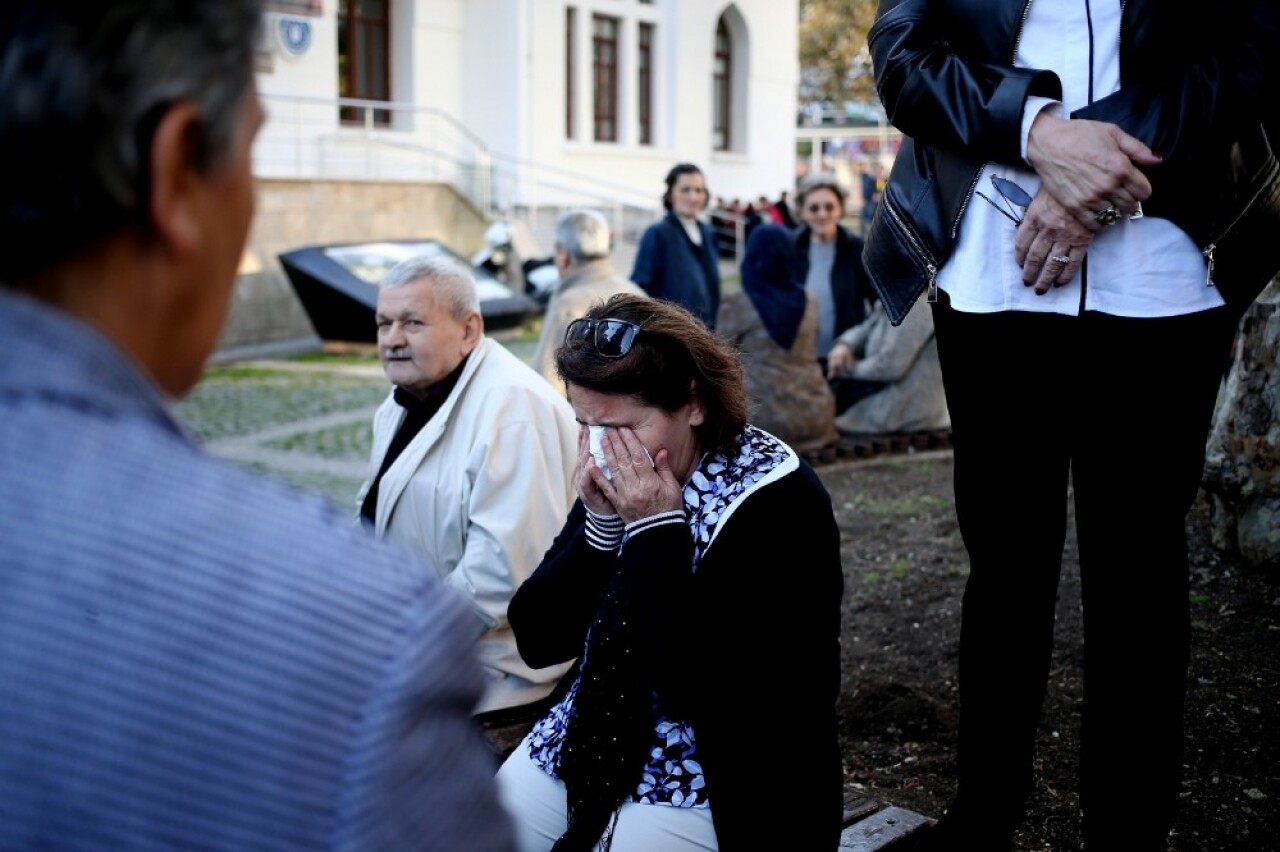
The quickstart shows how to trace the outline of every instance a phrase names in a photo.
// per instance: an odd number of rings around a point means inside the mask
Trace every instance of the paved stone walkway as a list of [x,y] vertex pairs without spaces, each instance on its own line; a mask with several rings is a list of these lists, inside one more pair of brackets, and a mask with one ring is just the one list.
[[[342,356],[244,361],[211,367],[199,385],[175,407],[179,418],[211,453],[327,498],[354,512],[355,496],[366,475],[371,451],[371,423],[374,412],[390,391],[376,356]],[[508,334],[494,336],[524,360],[531,358],[536,339]]]
[[258,361],[213,368],[187,398],[176,404],[177,415],[210,452],[298,487],[322,495],[345,507],[351,507],[369,464],[371,415],[388,394],[388,385],[377,362],[370,357],[364,365],[350,362]]

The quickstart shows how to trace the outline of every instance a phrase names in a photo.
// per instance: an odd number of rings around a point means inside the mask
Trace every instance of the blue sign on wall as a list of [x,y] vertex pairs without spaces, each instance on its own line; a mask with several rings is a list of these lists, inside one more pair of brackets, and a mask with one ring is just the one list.
[[277,22],[277,38],[283,52],[290,56],[300,56],[306,53],[310,46],[312,38],[312,27],[309,21],[300,18],[281,16]]

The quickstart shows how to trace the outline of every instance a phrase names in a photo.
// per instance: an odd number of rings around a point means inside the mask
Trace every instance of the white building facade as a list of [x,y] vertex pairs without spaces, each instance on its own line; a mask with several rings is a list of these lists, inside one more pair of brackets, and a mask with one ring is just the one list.
[[269,117],[253,149],[259,206],[240,267],[235,298],[218,347],[224,352],[256,351],[265,346],[309,348],[317,338],[278,258],[281,253],[307,245],[436,238],[468,258],[483,247],[489,222],[503,218],[513,225],[516,257],[544,257],[552,250],[554,217],[566,206],[593,206],[608,216],[616,238],[611,260],[623,275],[630,269],[639,233],[662,213],[663,178],[674,163],[693,162],[704,171],[711,194],[730,200],[774,196],[795,184],[798,0],[269,0],[256,81]]
[[748,200],[763,194],[773,197],[794,184],[798,0],[278,0],[270,5],[258,81],[270,117],[255,152],[257,173],[264,178],[447,182],[486,212],[542,204],[621,204],[657,208],[666,171],[677,162],[693,162],[703,169],[713,195]]

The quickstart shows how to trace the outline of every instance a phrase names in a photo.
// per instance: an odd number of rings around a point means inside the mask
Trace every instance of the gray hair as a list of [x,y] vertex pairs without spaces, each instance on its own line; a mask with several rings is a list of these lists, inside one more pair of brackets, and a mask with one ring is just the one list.
[[609,255],[611,248],[611,230],[608,222],[602,214],[594,210],[586,209],[570,210],[559,217],[555,226],[555,236],[557,245],[564,248],[575,263],[604,258]]
[[399,263],[386,273],[379,285],[384,288],[394,288],[427,279],[432,283],[431,291],[439,306],[454,320],[461,322],[470,314],[480,312],[479,300],[474,276],[466,265],[448,256],[439,255],[410,258]]
[[842,207],[847,205],[847,193],[834,174],[823,172],[809,174],[802,178],[797,188],[797,204],[803,207],[807,194],[820,189],[827,189],[833,192],[838,198]]
[[203,122],[193,165],[209,174],[224,164],[231,147],[240,107],[253,88],[255,47],[262,15],[261,0],[145,0],[0,2],[0,169],[0,277],[25,277],[128,227],[148,228],[151,135],[169,107],[178,102],[194,103]]

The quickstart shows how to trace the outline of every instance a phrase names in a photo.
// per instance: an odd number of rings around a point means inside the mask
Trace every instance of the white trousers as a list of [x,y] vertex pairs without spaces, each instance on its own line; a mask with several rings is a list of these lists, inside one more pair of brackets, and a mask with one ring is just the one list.
[[[552,777],[531,761],[526,740],[507,758],[497,773],[499,797],[515,822],[518,849],[522,852],[547,852],[567,828],[565,787],[561,781]],[[714,852],[718,849],[710,808],[682,808],[626,802],[621,807],[611,846],[612,852]]]

